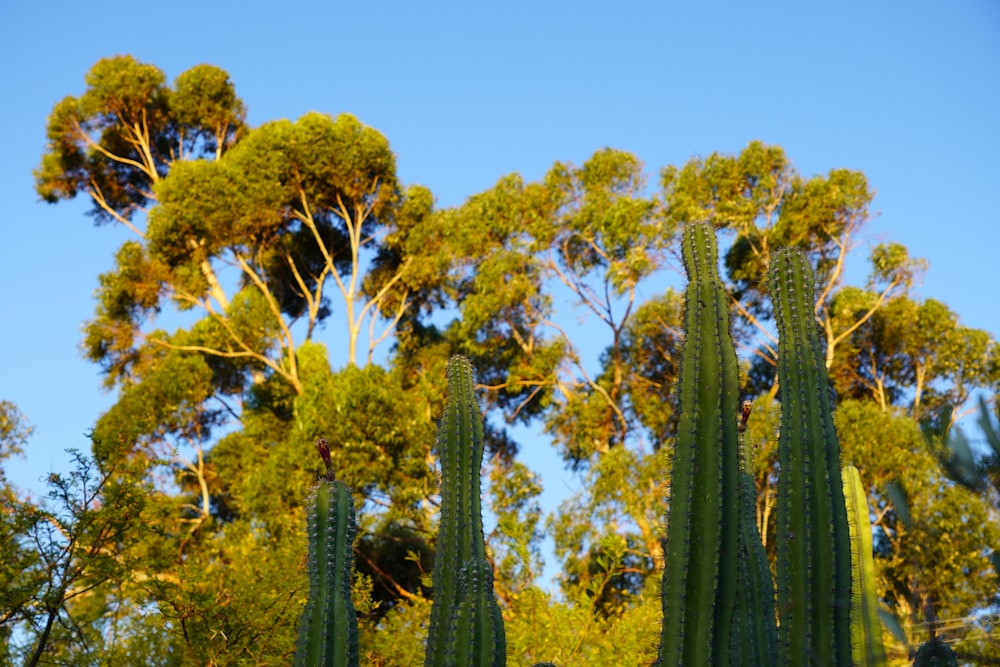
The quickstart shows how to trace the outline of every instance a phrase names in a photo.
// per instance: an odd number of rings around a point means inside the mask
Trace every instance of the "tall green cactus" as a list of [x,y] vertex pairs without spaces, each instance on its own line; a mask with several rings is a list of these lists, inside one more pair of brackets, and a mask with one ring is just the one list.
[[842,471],[842,480],[847,511],[851,542],[852,590],[850,613],[851,618],[853,657],[853,667],[880,667],[887,662],[883,643],[881,623],[878,614],[878,599],[875,583],[872,537],[867,499],[858,469],[853,466],[845,466]]
[[780,467],[777,510],[777,582],[779,611],[779,663],[790,665],[851,665],[852,657],[850,624],[851,570],[849,531],[840,471],[839,445],[833,424],[829,384],[815,318],[815,278],[806,258],[799,250],[781,250],[773,256],[767,277],[779,335],[779,381],[782,413],[778,452]]
[[493,588],[492,566],[486,556],[481,507],[481,468],[484,448],[482,419],[476,398],[471,364],[464,357],[453,357],[448,364],[449,395],[438,433],[437,452],[442,467],[441,516],[433,574],[434,599],[429,624],[425,663],[426,667],[469,666],[501,666],[506,664],[506,649],[503,622]]
[[751,401],[744,401],[738,428],[740,464],[740,526],[737,594],[733,641],[734,651],[732,665],[772,666],[777,662],[777,631],[774,601],[775,593],[771,570],[756,522],[756,486],[754,482],[752,463],[753,459],[751,446],[744,436],[752,406]]
[[317,448],[326,465],[326,473],[309,498],[307,508],[308,544],[308,567],[310,586],[308,601],[301,617],[294,663],[297,667],[353,667],[359,665],[358,633],[356,612],[351,598],[352,564],[353,543],[356,532],[354,503],[349,489],[334,477],[327,440],[321,438],[317,443]]
[[705,224],[691,223],[683,229],[682,254],[688,281],[685,293],[685,336],[679,386],[680,417],[674,451],[666,540],[664,544],[665,568],[662,585],[663,621],[657,665],[718,665],[753,664],[758,655],[764,664],[773,664],[769,625],[773,625],[773,614],[755,606],[771,599],[766,591],[757,590],[758,596],[741,596],[737,607],[739,586],[763,575],[757,557],[762,556],[759,536],[752,538],[749,530],[741,531],[741,516],[745,516],[746,491],[741,493],[740,449],[737,416],[740,410],[738,365],[730,330],[727,296],[719,277],[717,246],[713,229]]

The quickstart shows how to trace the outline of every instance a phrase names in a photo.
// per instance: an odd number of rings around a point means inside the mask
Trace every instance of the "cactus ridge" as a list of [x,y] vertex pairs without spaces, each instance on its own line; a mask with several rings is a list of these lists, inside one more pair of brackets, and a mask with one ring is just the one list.
[[447,371],[449,394],[438,432],[437,453],[442,471],[440,524],[433,573],[434,600],[430,616],[425,663],[428,667],[441,667],[449,665],[487,665],[495,667],[505,664],[505,637],[502,619],[493,588],[492,568],[486,555],[481,506],[481,468],[484,450],[482,417],[476,400],[472,366],[465,357],[455,356],[449,362]]
[[739,542],[739,471],[736,416],[739,409],[739,377],[735,349],[730,335],[728,301],[718,273],[718,254],[714,231],[708,224],[692,223],[684,227],[681,250],[689,283],[685,290],[685,335],[679,384],[680,417],[674,451],[666,538],[664,545],[665,567],[662,586],[663,623],[657,665],[729,664],[738,578]]
[[301,617],[294,664],[298,666],[350,667],[359,665],[358,633],[356,612],[351,597],[352,565],[353,544],[356,532],[356,521],[353,499],[349,490],[342,482],[335,481],[328,466],[328,472],[309,497],[307,508],[309,595],[305,609]]
[[732,638],[733,648],[733,664],[768,666],[776,664],[777,632],[774,599],[774,583],[767,557],[756,522],[756,487],[754,483],[751,444],[743,437],[752,404],[746,400],[742,413],[742,420],[739,430],[739,468],[740,472],[739,495],[740,521],[737,599]]
[[806,665],[851,664],[850,607],[851,585],[850,538],[840,473],[839,444],[833,426],[829,384],[815,317],[814,275],[804,255],[796,250],[781,250],[774,255],[767,275],[779,336],[779,356],[778,371],[782,413],[778,455],[781,463],[776,511],[778,556],[777,566],[779,621],[779,657],[782,664]]
[[882,637],[882,629],[878,614],[878,596],[875,583],[872,536],[867,499],[858,469],[853,466],[845,466],[842,471],[842,481],[846,503],[851,543],[852,588],[850,612],[853,655],[853,666],[858,667],[881,667],[887,663]]
[[502,621],[493,591],[492,567],[487,560],[475,560],[466,564],[458,574],[459,601],[452,613],[449,629],[449,644],[453,651],[446,662],[450,665],[460,666],[469,665],[493,665],[505,663],[505,657],[497,652],[505,650],[504,645],[494,640],[497,633],[503,633]]

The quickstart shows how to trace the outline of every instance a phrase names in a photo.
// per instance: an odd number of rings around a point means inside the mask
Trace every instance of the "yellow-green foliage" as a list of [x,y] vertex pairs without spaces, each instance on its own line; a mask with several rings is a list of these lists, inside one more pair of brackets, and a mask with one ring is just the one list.
[[[535,585],[507,598],[503,614],[507,637],[507,666],[512,667],[529,667],[543,661],[562,666],[586,665],[594,667],[649,664],[656,657],[656,644],[660,619],[657,577],[653,577],[643,593],[625,605],[619,613],[607,616],[595,612],[593,605],[586,602],[561,602]],[[421,598],[392,609],[377,625],[361,623],[362,664],[376,666],[417,665],[423,660],[424,642],[431,603]]]

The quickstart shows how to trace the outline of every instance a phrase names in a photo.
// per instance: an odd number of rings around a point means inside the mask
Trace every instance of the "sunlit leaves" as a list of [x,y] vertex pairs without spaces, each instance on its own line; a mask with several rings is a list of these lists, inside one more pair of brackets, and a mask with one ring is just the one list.
[[[172,266],[188,263],[196,263],[211,257],[241,232],[238,226],[241,217],[242,187],[222,163],[196,160],[175,165],[168,178],[163,179],[155,188],[160,204],[151,211],[146,236],[150,253]],[[247,234],[244,239],[249,242],[253,237]]]
[[497,519],[496,529],[487,538],[487,544],[496,563],[496,574],[495,579],[500,602],[508,602],[512,596],[533,585],[541,573],[542,563],[540,552],[542,510],[537,497],[543,492],[539,477],[520,462],[514,462],[508,465],[496,457],[489,469],[489,491],[492,501],[489,508]]
[[41,660],[69,661],[94,660],[105,643],[127,642],[118,625],[106,621],[113,616],[125,623],[130,614],[131,583],[144,566],[132,558],[132,550],[148,532],[143,520],[150,496],[148,487],[134,477],[134,470],[67,450],[74,465],[68,473],[48,475],[48,502],[43,504],[18,499],[5,485],[0,489],[0,540],[5,556],[0,571],[0,635],[3,639],[0,661],[20,659],[25,664],[47,664]]
[[[941,302],[931,299],[918,302],[904,295],[891,300],[853,333],[835,365],[833,374],[839,393],[854,396],[869,395],[884,405],[911,400],[915,413],[920,414],[948,402],[957,405],[963,404],[974,386],[988,386],[997,381],[996,356],[1000,348],[988,332],[961,326],[957,315]],[[845,291],[834,300],[834,315],[865,309],[875,296],[861,291]]]
[[81,100],[81,112],[86,116],[97,116],[110,122],[116,116],[123,119],[135,120],[159,102],[164,90],[163,86],[165,78],[162,72],[155,66],[141,63],[130,56],[119,56],[99,60],[85,76],[88,90]]
[[331,457],[338,478],[359,492],[398,499],[400,511],[411,506],[430,493],[434,480],[428,464],[428,453],[434,440],[433,424],[422,416],[421,405],[406,399],[406,395],[386,371],[375,365],[364,367],[349,366],[335,374],[331,373],[324,347],[316,342],[301,347],[298,355],[305,391],[295,401],[296,423],[295,444],[306,456],[309,444],[321,433],[330,443]]
[[36,176],[39,193],[49,201],[76,196],[78,191],[90,192],[94,200],[93,212],[99,220],[128,219],[151,199],[151,186],[175,161],[202,155],[221,156],[223,148],[229,147],[243,129],[245,109],[225,71],[209,65],[199,65],[179,75],[172,91],[166,84],[163,72],[154,66],[141,63],[129,55],[99,60],[86,75],[87,90],[80,98],[68,97],[56,106],[49,118],[48,131],[49,146]]
[[[928,604],[939,619],[961,618],[976,606],[991,604],[991,600],[982,598],[984,591],[996,590],[996,579],[984,546],[998,543],[1000,528],[989,517],[989,510],[970,493],[945,481],[934,459],[925,448],[917,423],[896,411],[885,411],[872,401],[845,401],[835,412],[835,423],[843,448],[843,460],[859,467],[869,488],[869,503],[873,510],[874,543],[880,595],[913,632],[926,632]],[[970,623],[959,623],[948,630],[953,638],[974,637]],[[901,509],[893,505],[892,485],[905,491],[907,506]],[[927,635],[919,634],[914,638],[922,642]]]
[[[625,597],[638,593],[662,561],[661,537],[663,533],[662,508],[666,498],[669,463],[667,457],[643,451],[635,452],[620,446],[603,455],[586,474],[582,490],[562,503],[559,512],[549,516],[548,525],[556,544],[556,553],[564,567],[560,580],[565,592],[583,590],[588,583],[601,581],[602,577],[609,576],[600,589],[592,594],[600,598],[599,606],[620,604]],[[619,539],[620,554],[609,562],[608,541],[613,536]],[[604,566],[598,561],[604,557]]]
[[[85,350],[120,393],[115,406],[97,422],[100,460],[145,464],[162,489],[153,519],[157,532],[133,552],[161,565],[160,579],[144,579],[148,617],[129,619],[135,638],[161,637],[163,653],[227,662],[247,659],[282,665],[299,596],[296,554],[302,498],[318,472],[311,441],[322,434],[332,445],[337,475],[360,493],[358,567],[372,579],[371,599],[381,602],[366,630],[382,660],[410,665],[425,613],[423,576],[430,564],[436,484],[430,446],[443,399],[440,383],[448,356],[458,351],[472,358],[488,408],[487,433],[499,533],[491,541],[513,655],[570,664],[642,664],[655,644],[661,504],[670,478],[665,462],[677,426],[673,397],[684,304],[662,281],[679,223],[710,220],[731,243],[725,262],[731,304],[744,319],[736,331],[760,353],[747,390],[776,393],[766,332],[769,308],[762,277],[774,249],[790,245],[804,249],[820,275],[818,318],[827,337],[831,375],[842,403],[837,419],[847,456],[862,469],[884,538],[879,545],[885,595],[901,607],[934,559],[951,559],[920,600],[945,599],[954,581],[962,600],[946,608],[962,614],[984,590],[973,577],[960,582],[958,571],[982,572],[964,536],[988,518],[932,471],[930,459],[912,450],[913,421],[897,414],[904,407],[918,414],[1000,383],[1000,347],[989,333],[964,326],[945,304],[906,293],[925,266],[897,243],[874,246],[869,285],[844,286],[845,260],[868,216],[873,191],[863,173],[842,168],[804,178],[781,147],[752,142],[735,155],[715,153],[664,169],[651,189],[638,156],[606,147],[577,165],[558,161],[537,181],[510,174],[456,207],[437,208],[430,189],[400,184],[388,139],[353,116],[316,113],[247,128],[245,110],[226,71],[205,64],[192,67],[170,84],[161,70],[126,56],[101,60],[88,74],[85,93],[56,103],[47,123],[47,147],[35,176],[37,191],[48,202],[89,195],[98,221],[118,221],[136,233],[99,281],[95,319],[86,326]],[[564,570],[562,603],[537,589],[540,481],[517,460],[512,422],[541,430],[586,483],[547,525]],[[766,532],[773,519],[774,449],[779,404],[766,395],[756,398],[747,436],[756,447],[757,517]],[[395,348],[385,367],[359,361],[354,349],[370,312]],[[897,472],[914,498],[914,530],[901,528],[884,488]],[[172,332],[153,329],[174,306],[191,322]],[[322,328],[334,313],[351,319],[346,333]],[[326,350],[348,351],[349,363],[335,370]],[[389,646],[391,630],[407,634],[405,645]],[[97,628],[101,613],[96,604],[87,610]]]
[[246,111],[241,100],[236,96],[235,89],[226,71],[211,65],[202,64],[185,71],[177,77],[170,99],[170,106],[182,140],[186,140],[190,151],[194,146],[194,142],[200,139],[205,142],[205,149],[218,157],[224,149],[234,142],[244,127]]
[[885,284],[895,282],[908,287],[926,270],[927,266],[926,260],[911,258],[906,247],[898,243],[890,243],[886,244],[880,244],[872,250],[870,259],[873,269],[871,280],[872,285]]
[[[9,457],[22,454],[24,446],[31,434],[33,429],[25,416],[15,404],[6,400],[0,400],[0,462]],[[2,478],[2,468],[0,468],[0,482]]]
[[656,215],[656,202],[646,195],[642,165],[634,155],[610,149],[598,150],[580,169],[558,164],[553,170],[564,175],[563,196],[567,198],[560,211],[562,219],[554,240],[560,262],[572,276],[571,280],[580,281],[593,270],[600,268],[604,270],[603,278],[620,296],[658,267],[662,259],[661,252],[670,235]]

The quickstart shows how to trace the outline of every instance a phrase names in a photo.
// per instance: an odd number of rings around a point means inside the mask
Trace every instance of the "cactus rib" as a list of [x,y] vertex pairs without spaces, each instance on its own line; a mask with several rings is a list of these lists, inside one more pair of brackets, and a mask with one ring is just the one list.
[[875,583],[872,537],[867,499],[858,469],[853,466],[847,466],[842,469],[843,486],[846,503],[851,542],[852,589],[851,602],[851,618],[853,661],[854,667],[880,667],[887,662],[882,638],[882,629],[878,614],[878,599]]
[[326,473],[309,498],[307,508],[309,597],[301,618],[294,664],[298,666],[351,667],[359,665],[358,633],[356,612],[351,598],[352,552],[356,529],[354,504],[349,489],[341,482],[335,481],[326,440],[321,438],[317,443],[317,447],[326,464]]
[[752,405],[751,401],[745,401],[738,430],[740,479],[739,490],[740,521],[737,600],[733,629],[733,665],[743,664],[767,667],[776,664],[777,632],[774,602],[774,584],[766,553],[756,523],[756,487],[753,476],[751,447],[744,434]]
[[472,366],[466,358],[455,356],[448,363],[448,398],[439,429],[437,447],[442,473],[440,525],[433,572],[434,599],[429,624],[425,664],[429,667],[459,665],[499,667],[505,664],[505,637],[502,619],[493,588],[492,568],[486,556],[481,507],[481,469],[483,454],[483,422],[475,396]]
[[665,567],[662,585],[663,623],[657,665],[730,665],[731,636],[737,584],[737,561],[739,546],[739,475],[736,413],[739,409],[739,378],[735,349],[730,335],[727,297],[718,275],[716,239],[712,228],[707,224],[694,223],[684,226],[681,252],[689,282],[685,290],[685,339],[682,354],[679,388],[680,417],[674,449],[667,531],[664,547]]
[[778,372],[782,412],[779,446],[780,468],[777,509],[777,566],[779,618],[779,663],[790,665],[849,665],[852,659],[850,625],[851,565],[849,548],[850,538],[840,473],[839,444],[833,426],[829,384],[814,313],[814,275],[804,255],[796,250],[782,250],[774,255],[767,275],[779,336],[779,357]]

